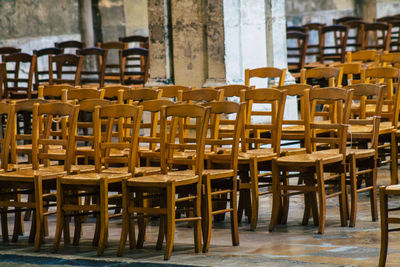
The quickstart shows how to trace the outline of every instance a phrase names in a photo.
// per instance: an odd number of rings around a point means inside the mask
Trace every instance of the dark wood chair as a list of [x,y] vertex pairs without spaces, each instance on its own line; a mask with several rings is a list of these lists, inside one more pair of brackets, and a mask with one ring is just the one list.
[[294,31],[299,32],[306,33],[306,27],[302,26],[287,26],[286,29],[287,32]]
[[37,96],[37,92],[33,91],[33,80],[35,71],[36,63],[36,55],[31,55],[24,53],[14,53],[4,57],[4,62],[6,63],[7,73],[7,77],[6,81],[4,94],[3,98],[32,98]]
[[346,47],[346,51],[357,51],[362,49],[362,45],[364,36],[364,28],[365,22],[360,20],[354,20],[344,23],[344,25],[348,27],[349,31]]
[[319,48],[320,50],[320,28],[324,27],[327,24],[315,23],[309,23],[302,26],[306,28],[306,32],[309,36],[308,44],[307,48],[306,57],[306,63],[314,62],[318,61],[318,58],[320,54]]
[[79,56],[71,54],[58,54],[60,55],[50,56],[49,59],[49,85],[67,83],[75,86],[79,85],[81,80],[81,73],[83,62],[83,56]]
[[[321,28],[320,48],[319,49],[320,54],[319,55],[319,60],[322,64],[327,61],[342,62],[342,64],[345,60],[347,40],[348,38],[348,32],[349,30],[347,26],[341,25],[332,25],[330,26],[326,26]],[[331,38],[337,40],[337,42],[332,45],[329,43],[329,39],[331,35]]]
[[375,49],[384,51],[389,50],[391,39],[390,40],[392,26],[391,24],[379,23],[366,23],[364,26],[364,37],[362,49],[366,50],[367,49]]
[[20,53],[22,50],[20,48],[10,47],[0,47],[0,56],[1,62],[4,62],[4,56],[9,55],[15,53]]
[[308,34],[296,31],[287,31],[287,50],[288,66],[288,70],[294,75],[299,76],[300,70],[304,68],[305,64],[305,60],[308,42]]
[[[98,45],[97,46],[108,51],[107,61],[105,65],[105,71],[104,80],[106,84],[109,83],[120,83],[120,71],[121,69],[119,57],[119,51],[122,50],[129,48],[127,43],[119,42],[107,42],[105,43],[98,43]],[[100,56],[98,60],[99,65],[102,65],[102,59]]]
[[[91,47],[77,50],[77,55],[83,56],[83,68],[81,72],[81,85],[84,86],[84,85],[95,86],[98,88],[104,87],[105,67],[106,69],[108,51],[104,49],[95,47]],[[98,61],[96,65],[90,64]]]
[[127,43],[128,45],[132,44],[133,46],[131,47],[138,47],[142,48],[149,49],[149,37],[145,36],[137,35],[130,35],[132,36],[120,37],[119,40],[120,42]]
[[397,18],[397,20],[391,21],[390,24],[392,25],[390,41],[390,46],[389,48],[391,52],[400,52],[400,18]]
[[0,99],[2,99],[4,94],[4,90],[6,85],[5,85],[7,77],[7,72],[5,63],[0,63]]
[[76,53],[77,50],[82,49],[86,47],[86,45],[84,42],[73,40],[69,40],[61,42],[56,42],[55,45],[56,48],[62,49],[62,53],[66,53],[65,49],[66,50],[67,49],[71,51],[67,51],[69,53]]
[[[148,50],[144,48],[131,48],[120,51],[121,78],[120,82],[124,85],[140,85],[144,86],[148,79],[149,73],[149,57]],[[132,63],[132,60],[129,59],[133,57],[136,63]]]
[[58,48],[45,48],[43,49],[37,50],[33,50],[33,54],[35,54],[37,58],[37,65],[35,69],[35,82],[34,87],[37,91],[40,85],[49,84],[49,58],[52,56],[57,55],[62,53],[62,50]]
[[343,16],[345,17],[336,18],[338,19],[333,19],[333,24],[345,24],[346,22],[353,21],[359,21],[363,19],[361,17],[353,16]]

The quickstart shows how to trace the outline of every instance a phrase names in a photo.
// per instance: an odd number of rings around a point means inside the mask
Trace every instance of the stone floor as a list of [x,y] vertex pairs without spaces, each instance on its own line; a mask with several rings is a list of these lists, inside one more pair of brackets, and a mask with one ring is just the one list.
[[[132,250],[126,249],[124,257],[116,257],[116,251],[119,241],[121,224],[118,218],[111,220],[110,227],[109,246],[102,257],[96,257],[96,248],[91,247],[91,240],[94,228],[94,221],[92,217],[84,226],[81,244],[77,247],[71,246],[66,247],[62,245],[58,254],[51,253],[55,226],[55,216],[49,216],[50,234],[39,253],[34,253],[32,245],[27,243],[26,235],[21,237],[17,243],[0,244],[0,264],[12,266],[23,265],[27,266],[43,264],[48,265],[121,266],[125,265],[156,266],[166,264],[172,266],[291,266],[377,266],[380,247],[380,223],[371,221],[368,196],[364,193],[359,196],[359,210],[356,228],[340,227],[339,211],[337,198],[328,200],[326,231],[324,235],[316,234],[317,228],[313,226],[302,226],[301,222],[303,207],[303,201],[301,196],[291,199],[291,206],[287,225],[276,227],[275,231],[269,233],[268,228],[270,213],[271,197],[262,197],[258,226],[255,232],[249,231],[249,224],[242,222],[239,229],[240,241],[240,246],[232,247],[231,242],[228,218],[222,223],[214,224],[210,249],[208,253],[194,253],[193,244],[193,231],[184,224],[177,226],[175,236],[175,249],[169,262],[163,261],[163,251],[158,251],[154,249],[157,232],[157,221],[152,221],[147,233],[147,239],[144,249]],[[400,242],[396,242],[400,234],[392,233],[389,245],[388,266],[400,266]],[[386,166],[379,170],[378,184],[389,184],[389,172]],[[30,224],[25,223],[25,232],[29,233]],[[10,217],[9,230],[14,226]]]

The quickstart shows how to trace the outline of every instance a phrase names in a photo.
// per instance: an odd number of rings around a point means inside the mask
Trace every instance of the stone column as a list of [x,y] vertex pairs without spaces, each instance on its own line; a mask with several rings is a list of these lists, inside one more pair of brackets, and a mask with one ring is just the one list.
[[212,86],[225,85],[226,83],[225,58],[224,27],[223,1],[219,0],[208,0],[207,7],[206,33],[207,39],[207,79],[203,86],[206,87]]
[[149,38],[150,64],[150,77],[145,86],[160,86],[172,83],[171,77],[172,77],[170,38],[169,26],[170,8],[168,4],[169,0],[148,0],[148,16]]
[[204,84],[207,76],[207,67],[206,56],[207,56],[205,35],[204,28],[204,11],[205,5],[204,1],[192,0],[171,0],[173,52],[174,80],[176,85],[182,85],[200,87]]
[[119,37],[125,36],[125,27],[124,4],[124,0],[99,0],[99,8],[101,15],[102,28],[103,42],[117,41]]
[[267,62],[268,66],[273,66],[279,68],[287,68],[287,59],[286,36],[286,30],[285,7],[285,0],[265,0],[265,14],[266,30],[267,52]]

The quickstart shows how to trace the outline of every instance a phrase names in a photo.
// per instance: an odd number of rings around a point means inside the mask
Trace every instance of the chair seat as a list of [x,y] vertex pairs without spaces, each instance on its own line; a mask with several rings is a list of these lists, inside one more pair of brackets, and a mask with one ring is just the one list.
[[[160,173],[160,167],[147,166],[144,166],[140,167],[135,167],[135,176],[151,175],[154,174]],[[121,167],[117,168],[110,168],[102,170],[103,173],[128,173],[128,167]]]
[[245,152],[241,152],[237,153],[239,154],[238,161],[239,159],[239,164],[243,162],[244,161],[248,162],[247,161],[252,158],[257,158],[257,160],[266,160],[274,158],[278,156],[277,153],[274,153],[272,148],[262,148],[258,149],[255,149],[249,150]]
[[[230,169],[206,169],[204,170],[203,171],[203,176],[208,176],[212,179],[214,179],[230,177],[233,175],[234,175],[234,170]],[[170,172],[167,174],[173,176],[184,175],[193,175],[195,174],[194,170],[181,170],[183,171],[178,171]]]
[[375,149],[363,149],[351,148],[347,148],[346,151],[346,156],[348,156],[352,154],[355,154],[356,156],[356,158],[363,158],[370,157],[374,156],[376,152]]
[[385,193],[388,194],[400,194],[400,184],[395,184],[397,185],[389,185],[385,187]]
[[119,173],[82,173],[84,174],[69,175],[63,176],[61,179],[61,183],[64,184],[68,184],[89,185],[95,185],[99,184],[101,180],[106,179],[108,183],[113,183],[120,182],[125,178],[130,177],[130,174],[126,173],[127,174]]
[[338,150],[336,149],[331,149],[327,150],[323,150],[310,153],[298,154],[290,155],[282,157],[277,158],[277,163],[281,165],[282,164],[288,163],[292,165],[298,163],[298,165],[304,165],[309,166],[314,165],[316,161],[321,161],[325,163],[330,163],[337,162],[343,160],[343,156],[342,154],[338,154]]
[[53,179],[62,176],[66,174],[66,171],[64,170],[64,166],[60,165],[56,165],[58,166],[52,166],[40,168],[39,170],[27,169],[20,169],[13,171],[0,173],[0,180],[5,181],[3,180],[11,179],[13,179],[9,181],[14,181],[18,180],[25,181],[31,181],[36,177],[41,176],[42,179]]
[[151,175],[139,177],[130,178],[127,182],[128,186],[143,186],[162,187],[166,187],[166,185],[170,182],[174,181],[176,186],[183,185],[192,184],[198,182],[199,180],[199,176],[194,174],[195,173],[189,173],[186,175],[175,175],[167,174]]

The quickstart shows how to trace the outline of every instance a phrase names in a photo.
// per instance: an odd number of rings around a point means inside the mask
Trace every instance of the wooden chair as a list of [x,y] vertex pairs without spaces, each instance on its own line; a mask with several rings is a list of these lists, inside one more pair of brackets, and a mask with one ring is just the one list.
[[287,41],[287,48],[288,66],[288,70],[293,74],[299,75],[301,69],[303,69],[305,65],[305,61],[306,53],[308,42],[308,34],[300,32],[292,31],[288,31],[286,35]]
[[122,50],[129,48],[127,43],[119,42],[107,42],[105,43],[98,43],[98,45],[97,46],[108,51],[108,59],[106,63],[103,63],[101,57],[98,58],[98,62],[101,66],[105,64],[105,70],[104,79],[105,83],[120,83],[120,70],[121,68],[119,58],[119,51]]
[[[121,78],[120,82],[124,85],[140,85],[144,86],[148,79],[149,73],[149,57],[148,50],[144,48],[128,48],[120,51]],[[138,64],[133,64],[129,63],[131,58],[138,58]]]
[[400,53],[398,52],[394,52],[388,53],[384,52],[386,53],[380,54],[379,58],[380,66],[384,67],[391,66],[397,68],[399,68],[400,66]]
[[35,80],[34,89],[37,91],[40,85],[48,85],[49,83],[49,58],[52,56],[57,55],[62,53],[62,50],[58,48],[45,48],[37,50],[33,50],[33,54],[36,55],[37,59],[37,65],[35,69]]
[[361,63],[343,63],[341,64],[336,64],[332,66],[334,67],[343,69],[342,70],[344,78],[345,76],[341,85],[350,85],[354,84],[363,83],[365,82],[364,72],[362,71],[363,67]]
[[[319,226],[318,233],[323,235],[325,228],[326,199],[330,197],[339,196],[341,225],[343,226],[347,225],[345,175],[347,125],[350,113],[352,95],[352,91],[338,88],[318,88],[310,91],[309,101],[307,101],[307,92],[305,92],[305,105],[312,105],[312,113],[308,112],[309,108],[305,108],[305,152],[277,158],[272,161],[273,202],[269,230],[272,231],[277,223],[286,223],[288,207],[288,197],[297,194],[305,194],[305,212],[303,224],[307,224],[309,216],[309,211],[312,206],[314,224]],[[337,104],[331,104],[336,107],[332,114],[337,116],[331,117],[331,123],[318,123],[312,114],[316,104],[316,100],[321,100],[330,101]],[[293,176],[286,176],[289,171],[297,171],[303,183],[295,185],[289,183],[287,179]],[[323,143],[328,144],[328,149],[319,151],[315,151],[317,143]],[[330,131],[331,134],[320,136],[314,133],[319,130]],[[283,211],[283,205],[282,200],[286,202],[287,208]],[[324,175],[324,172],[332,173],[329,177]],[[319,209],[317,206],[316,195],[318,195]]]
[[333,19],[333,24],[345,24],[346,22],[353,21],[358,21],[362,20],[362,18],[355,16],[343,16],[345,17],[336,18],[338,19]]
[[230,84],[232,85],[227,85],[215,87],[216,90],[223,90],[224,94],[223,93],[224,98],[240,97],[241,95],[241,91],[244,90],[251,90],[255,89],[254,86],[248,86],[236,84]]
[[50,85],[40,86],[38,92],[38,98],[42,99],[61,100],[62,102],[66,102],[67,100],[67,94],[68,90],[72,90],[77,89],[73,86],[68,84],[58,84],[54,85]]
[[[346,47],[347,43],[348,35],[349,30],[347,26],[341,25],[332,25],[330,26],[326,26],[321,28],[320,35],[319,62],[321,63],[325,63],[325,61],[338,61],[343,63],[345,60]],[[328,40],[329,36],[333,36],[331,37],[338,41],[331,45]]]
[[104,97],[105,99],[114,100],[118,100],[119,94],[120,94],[119,91],[121,90],[126,91],[132,89],[132,87],[131,86],[117,85],[108,85],[102,88],[104,91]]
[[364,34],[364,28],[365,22],[361,20],[354,20],[346,22],[343,24],[348,27],[349,31],[349,33],[346,46],[346,50],[349,51],[357,51],[362,49],[362,45]]
[[349,63],[358,62],[362,63],[365,67],[373,67],[378,66],[379,54],[380,53],[376,50],[362,50],[358,51],[352,52],[347,52],[346,57],[346,62]]
[[75,54],[77,50],[82,49],[86,47],[86,44],[83,42],[78,41],[74,40],[69,40],[61,42],[56,42],[55,45],[56,48],[62,49],[62,54],[63,52],[64,54],[66,49],[72,50],[68,52]]
[[[7,77],[5,85],[4,98],[31,98],[36,97],[36,92],[33,91],[33,79],[35,71],[36,63],[36,55],[31,55],[24,53],[14,53],[4,57],[4,62],[6,63],[7,73]],[[11,65],[14,67],[11,70]]]
[[[240,195],[238,211],[239,222],[245,210],[251,224],[250,230],[255,230],[258,220],[259,200],[259,196],[271,192],[263,192],[258,189],[261,187],[267,187],[271,185],[269,174],[261,171],[271,171],[265,168],[272,160],[280,155],[280,142],[282,121],[286,98],[286,91],[274,89],[266,88],[264,89],[242,90],[241,95],[241,102],[247,103],[244,131],[244,136],[241,137],[241,152],[239,152],[238,167],[240,179],[239,184]],[[252,111],[253,105],[257,103],[264,105],[265,108],[270,110],[270,113]],[[261,129],[269,131],[269,134],[262,138],[258,133]],[[262,117],[262,123],[253,123],[251,118],[255,119]],[[250,149],[251,146],[258,147],[260,148]],[[249,134],[252,133],[252,138]]]
[[321,87],[328,87],[326,86],[332,87],[337,86],[342,84],[343,71],[341,68],[329,67],[318,67],[320,68],[306,69],[301,69],[300,83],[304,84],[308,84],[313,86],[317,85]]
[[20,48],[10,47],[0,47],[0,56],[1,62],[4,62],[4,56],[5,56],[15,53],[20,53],[22,50]]
[[[44,217],[55,212],[46,209],[53,205],[55,198],[55,194],[50,191],[55,189],[55,184],[57,177],[64,175],[73,171],[72,161],[74,150],[76,124],[79,107],[63,103],[53,103],[41,104],[35,103],[33,111],[32,152],[32,168],[28,169],[20,169],[15,171],[0,173],[0,179],[2,186],[6,191],[6,196],[11,191],[14,196],[13,201],[6,197],[2,197],[0,205],[3,209],[6,207],[13,207],[16,209],[26,209],[33,210],[34,214],[33,224],[29,241],[35,241],[34,251],[38,251],[43,240],[44,230]],[[68,119],[69,123],[69,127],[59,139],[50,139],[50,131],[52,122],[58,115]],[[62,146],[65,152],[60,154],[56,153],[52,153],[51,145]],[[64,165],[50,165],[50,160],[64,161]],[[27,201],[22,201],[21,195],[28,195]],[[44,134],[39,136],[40,128],[44,129]],[[39,162],[44,163],[44,167],[40,167]],[[16,235],[15,240],[17,239],[18,235]],[[3,221],[3,227],[5,222]]]
[[162,90],[160,89],[159,89],[139,88],[141,89],[134,89],[123,91],[123,96],[119,98],[119,103],[128,103],[130,104],[136,102],[140,102],[149,100],[160,99],[162,94]]
[[[57,180],[57,225],[53,248],[54,252],[58,251],[61,239],[61,235],[62,229],[69,228],[67,217],[73,214],[77,222],[74,240],[74,244],[78,245],[80,235],[82,221],[80,217],[87,215],[88,211],[96,213],[97,223],[93,245],[98,245],[97,254],[102,255],[107,242],[108,234],[108,223],[109,217],[108,212],[112,200],[122,198],[121,194],[115,194],[109,196],[109,192],[121,192],[121,183],[123,178],[131,177],[134,172],[135,164],[136,150],[140,119],[142,111],[141,107],[130,105],[116,105],[99,106],[95,107],[94,124],[95,132],[95,173],[90,173],[65,176]],[[124,142],[122,143],[118,140],[113,140],[111,134],[114,120],[119,118],[130,119],[132,123],[131,125],[132,133],[130,142]],[[128,162],[130,172],[126,174],[120,173],[102,173],[102,164],[106,166],[113,162]],[[78,196],[90,194],[96,198],[96,203],[90,204],[80,204]],[[125,148],[130,150],[129,157],[123,156],[113,156],[111,152],[114,148],[118,150]],[[101,126],[101,119],[108,119],[107,126],[104,131]],[[105,138],[101,138],[103,130],[105,134]]]
[[172,86],[167,86],[157,87],[157,89],[162,89],[162,98],[166,98],[171,99],[175,102],[180,103],[178,102],[182,102],[182,93],[193,89],[190,87],[183,86],[177,85],[170,85]]
[[68,89],[66,93],[67,97],[67,100],[74,100],[78,103],[81,101],[88,99],[103,99],[104,97],[105,92],[104,89],[98,90],[99,89],[89,88],[83,88],[79,89]]
[[306,33],[306,27],[302,26],[287,26],[286,28],[286,32],[293,31],[299,32]]
[[137,35],[130,35],[132,36],[121,37],[120,36],[119,41],[129,45],[131,44],[135,47],[138,47],[148,49],[149,47],[149,37],[145,36]]
[[[95,47],[86,48],[77,50],[77,55],[83,56],[83,61],[87,64],[83,64],[84,67],[81,72],[81,84],[83,85],[88,84],[92,86],[93,84],[99,87],[103,87],[104,85],[105,67],[106,69],[108,51],[104,49]],[[96,60],[98,60],[96,66],[97,70],[93,70],[94,66],[90,65]]]
[[380,252],[379,263],[379,267],[385,267],[386,263],[388,249],[389,233],[392,232],[399,231],[399,228],[393,228],[389,229],[389,224],[399,224],[400,221],[398,216],[395,212],[399,210],[397,202],[395,207],[391,206],[389,209],[389,198],[393,199],[392,200],[400,194],[400,185],[396,184],[397,185],[382,186],[379,188],[380,204],[380,210],[381,232]]
[[274,82],[279,86],[283,86],[285,81],[286,72],[285,68],[281,69],[272,67],[262,67],[264,68],[249,69],[245,69],[245,84],[246,86],[250,86],[250,79],[253,78],[263,78],[274,79],[278,78],[278,83]]
[[[135,241],[135,232],[132,217],[139,218],[153,214],[157,214],[161,216],[161,228],[165,229],[166,241],[166,246],[163,259],[168,260],[171,255],[173,247],[175,227],[176,222],[185,221],[189,221],[193,222],[195,245],[195,252],[199,252],[201,248],[201,209],[200,209],[204,154],[205,138],[210,109],[198,105],[184,104],[179,104],[162,108],[161,113],[161,144],[160,148],[162,173],[158,175],[151,175],[124,180],[123,185],[123,219],[121,237],[118,255],[122,256],[124,249],[128,233],[129,233],[130,248],[141,248],[144,240],[143,225],[139,222],[139,233],[138,242]],[[196,129],[194,142],[186,143],[176,143],[175,132],[175,127],[170,127],[169,136],[167,140],[167,118],[171,116],[174,119],[183,119],[188,117],[196,119]],[[175,208],[176,204],[186,202],[191,201],[186,205],[184,205],[185,209],[191,209],[186,218],[175,218]],[[177,165],[185,165],[192,166],[194,172],[183,172],[182,175],[170,174]],[[177,151],[180,155],[180,150],[192,150],[196,151],[194,157],[188,158],[175,157]],[[148,206],[144,205],[147,196],[159,199],[161,203],[159,207]],[[159,250],[162,246],[164,233],[160,231],[157,246]]]
[[6,67],[5,63],[0,63],[0,99],[4,98],[3,97],[4,91],[7,75]]
[[306,32],[309,36],[308,44],[306,54],[306,64],[311,63],[309,62],[314,62],[318,61],[318,58],[320,54],[319,48],[320,50],[320,31],[322,27],[326,26],[326,24],[316,23],[309,23],[302,26],[306,28]]
[[385,50],[389,50],[390,43],[391,29],[391,24],[379,23],[366,23],[364,26],[364,38],[363,42],[362,49],[375,49],[384,51]]
[[[396,165],[393,159],[395,158],[394,151],[387,151],[391,149],[391,143],[395,142],[393,138],[395,138],[395,133],[393,130],[398,128],[398,116],[399,108],[398,110],[399,93],[394,89],[394,85],[399,78],[399,70],[392,67],[377,67],[364,70],[367,83],[373,83],[384,86],[384,100],[382,110],[382,118],[379,129],[379,143],[378,147],[379,151],[379,155],[381,159],[381,163],[383,164],[391,162],[391,183],[393,184],[397,183],[397,178]],[[390,154],[390,158],[388,161],[385,157]],[[396,83],[396,88],[399,86]]]
[[[58,54],[60,55],[50,56],[49,59],[49,85],[65,83],[71,84],[75,86],[79,85],[81,80],[81,73],[83,61],[83,57],[71,54]],[[55,63],[55,70],[54,72],[54,68],[53,63]],[[68,68],[67,70],[64,68]],[[56,77],[54,75],[55,72]]]
[[[356,110],[352,109],[353,118],[349,120],[349,124],[350,128],[348,138],[350,145],[346,150],[346,155],[349,166],[349,177],[346,181],[350,186],[351,204],[350,221],[349,226],[354,227],[356,222],[357,208],[357,192],[369,191],[371,206],[371,214],[373,222],[377,220],[376,187],[378,164],[378,138],[380,118],[383,101],[383,89],[377,85],[369,84],[355,84],[344,88],[353,90],[354,99],[359,100],[359,109]],[[375,107],[375,111],[371,118],[366,111],[366,106],[373,103]],[[361,186],[363,181],[365,181],[365,186]]]
[[396,18],[396,20],[391,21],[390,24],[392,25],[390,41],[390,45],[389,48],[391,52],[400,52],[400,18]]

